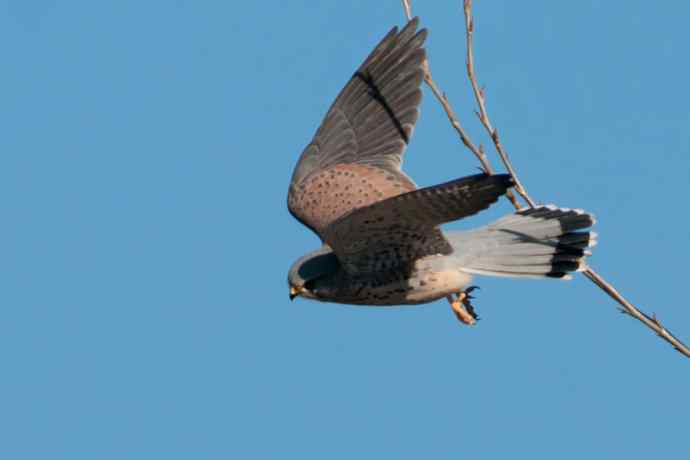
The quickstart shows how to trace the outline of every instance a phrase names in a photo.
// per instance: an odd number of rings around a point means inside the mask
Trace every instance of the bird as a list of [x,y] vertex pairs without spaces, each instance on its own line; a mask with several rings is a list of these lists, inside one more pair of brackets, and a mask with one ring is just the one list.
[[403,156],[419,115],[424,75],[426,29],[418,30],[419,18],[412,18],[400,31],[396,26],[389,31],[354,73],[331,105],[316,133],[297,161],[289,186],[287,204],[291,215],[319,236],[322,246],[298,258],[288,270],[289,296],[342,304],[378,306],[413,305],[447,299],[458,320],[469,325],[476,324],[477,316],[471,301],[474,275],[570,279],[570,273],[583,270],[597,234],[588,230],[595,222],[594,216],[582,210],[543,205],[518,210],[482,227],[461,231],[444,231],[440,225],[471,216],[487,208],[515,185],[510,175],[481,173],[420,189],[401,168]]

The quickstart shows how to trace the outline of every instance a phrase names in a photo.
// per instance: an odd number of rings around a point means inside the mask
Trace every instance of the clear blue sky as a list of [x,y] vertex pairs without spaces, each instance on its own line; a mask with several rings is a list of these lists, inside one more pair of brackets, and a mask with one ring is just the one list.
[[[420,307],[372,309],[287,300],[286,272],[294,259],[319,244],[314,236],[290,217],[284,204],[291,169],[336,94],[367,53],[392,25],[404,22],[400,1],[295,2],[0,0],[0,364],[0,457],[8,459],[147,459],[560,458],[689,458],[690,363],[637,323],[617,312],[616,305],[581,276],[569,283],[478,278],[480,323],[473,329],[460,326],[444,301]],[[612,1],[482,1],[476,1],[477,68],[493,119],[529,191],[538,200],[595,212],[600,241],[591,263],[634,302],[658,316],[682,338],[690,340],[688,182],[690,175],[690,61],[688,57],[690,5],[684,2]],[[430,30],[428,49],[433,72],[476,141],[487,142],[472,114],[471,92],[465,79],[461,2],[416,2],[415,11]],[[419,184],[429,185],[476,172],[476,162],[460,144],[429,92],[406,158],[406,170]],[[479,225],[511,209],[505,201],[494,209],[464,225]]]

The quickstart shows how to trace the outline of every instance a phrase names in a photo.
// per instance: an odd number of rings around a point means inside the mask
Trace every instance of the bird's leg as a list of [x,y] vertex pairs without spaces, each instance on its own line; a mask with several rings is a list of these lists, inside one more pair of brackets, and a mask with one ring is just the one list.
[[470,325],[476,324],[478,317],[474,308],[471,302],[472,296],[469,294],[478,287],[472,286],[458,293],[456,298],[452,294],[446,297],[458,319],[458,320],[465,324]]

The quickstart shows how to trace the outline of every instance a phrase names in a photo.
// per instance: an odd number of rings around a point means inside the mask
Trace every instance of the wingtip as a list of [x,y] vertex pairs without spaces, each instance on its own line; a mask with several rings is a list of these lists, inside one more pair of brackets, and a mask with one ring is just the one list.
[[417,29],[420,23],[420,19],[417,15],[407,22],[398,35],[401,39],[404,35],[408,37],[415,42],[417,47],[422,47],[428,35],[428,30],[425,28],[418,30]]
[[506,173],[488,175],[484,172],[484,177],[490,178],[496,181],[496,183],[503,185],[507,189],[515,186],[514,180],[510,174],[504,174]]

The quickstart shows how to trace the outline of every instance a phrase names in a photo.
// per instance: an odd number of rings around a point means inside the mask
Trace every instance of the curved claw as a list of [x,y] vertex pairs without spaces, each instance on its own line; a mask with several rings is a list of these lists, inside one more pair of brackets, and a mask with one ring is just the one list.
[[446,296],[457,318],[463,323],[469,325],[473,325],[480,319],[471,301],[475,297],[469,294],[480,288],[477,286],[470,286],[454,295],[456,296],[455,298],[453,294]]
[[466,310],[474,320],[479,320],[479,316],[478,316],[474,307],[470,301],[476,297],[470,295],[471,292],[477,289],[480,289],[479,286],[471,286],[464,290],[464,295],[462,301],[462,303]]
[[474,308],[474,306],[469,302],[467,302],[463,304],[465,308],[472,318],[476,320],[480,320],[480,319]]

